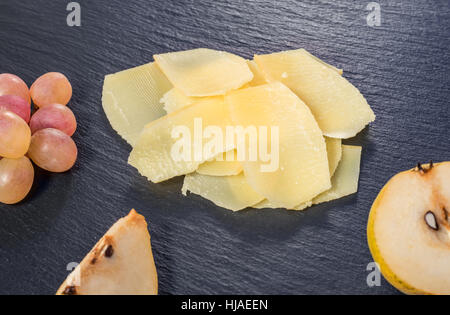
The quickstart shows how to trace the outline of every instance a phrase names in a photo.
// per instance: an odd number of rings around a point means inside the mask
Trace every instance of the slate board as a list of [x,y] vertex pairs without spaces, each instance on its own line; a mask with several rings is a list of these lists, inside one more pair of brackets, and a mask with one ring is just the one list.
[[[80,155],[75,168],[67,174],[54,175],[41,172],[29,198],[17,206],[0,205],[0,294],[53,294],[67,274],[67,263],[80,261],[110,226],[134,207],[148,218],[162,294],[394,294],[399,293],[383,280],[380,287],[368,288],[366,265],[372,261],[366,242],[366,225],[370,207],[378,192],[393,174],[413,167],[416,162],[449,160],[450,32],[450,1],[388,0],[379,1],[382,11],[382,25],[374,29],[366,25],[368,1],[304,1],[282,0],[177,1],[111,0],[79,1],[82,8],[82,27],[68,27],[66,23],[66,1],[22,0],[1,0],[0,5],[0,71],[18,74],[29,84],[40,75],[49,71],[65,72],[73,84],[74,94],[70,106],[78,117],[79,127],[75,137]],[[348,142],[364,145],[359,194],[302,212],[272,211],[248,211],[233,213],[219,208],[197,196],[182,197],[180,178],[157,186],[148,182],[126,163],[130,148],[110,127],[101,107],[103,75],[150,62],[154,53],[204,47],[225,50],[250,58],[254,54],[303,47],[332,64],[345,69],[345,76],[360,89],[376,112],[377,120],[356,139]]]

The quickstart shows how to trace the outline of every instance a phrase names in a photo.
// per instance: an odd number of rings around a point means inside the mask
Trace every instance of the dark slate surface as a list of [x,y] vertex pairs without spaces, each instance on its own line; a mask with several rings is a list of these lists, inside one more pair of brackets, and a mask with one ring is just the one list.
[[[66,264],[80,261],[111,224],[133,207],[143,213],[149,221],[160,282],[160,293],[169,294],[397,294],[396,290],[383,280],[381,287],[369,288],[366,284],[366,266],[372,260],[366,242],[365,230],[370,206],[385,182],[396,172],[410,168],[418,161],[449,160],[450,35],[450,1],[381,0],[382,25],[376,29],[367,26],[365,8],[369,1],[294,0],[240,1],[180,1],[108,0],[82,1],[82,27],[74,28],[66,26],[66,1],[22,0],[0,0],[0,71],[18,74],[29,84],[46,71],[61,71],[69,77],[74,87],[74,95],[70,105],[78,118],[79,126],[75,139],[79,147],[80,157],[73,171],[63,175],[40,174],[30,198],[16,206],[0,205],[0,294],[53,294],[67,274]],[[150,184],[125,162],[130,149],[110,127],[101,108],[101,89],[104,75],[151,61],[153,53],[207,47],[226,50],[249,58],[253,54],[303,47],[329,62],[345,69],[345,76],[362,91],[377,114],[377,121],[351,142],[362,144],[364,148],[359,194],[338,201],[316,207],[304,213],[281,211],[246,211],[234,214],[195,196],[184,198],[180,195],[181,179],[158,185]]]

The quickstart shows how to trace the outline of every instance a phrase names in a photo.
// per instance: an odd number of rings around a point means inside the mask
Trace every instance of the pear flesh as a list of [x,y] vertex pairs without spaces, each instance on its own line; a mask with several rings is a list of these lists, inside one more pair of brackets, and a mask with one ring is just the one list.
[[57,295],[156,295],[158,291],[158,281],[156,269],[153,257],[149,234],[145,218],[133,209],[128,216],[121,219],[111,227],[90,252],[68,277],[57,291]]
[[392,178],[383,189],[373,205],[370,215],[368,227],[368,242],[375,261],[380,265],[381,271],[387,280],[398,289],[407,294],[450,294],[450,229],[449,219],[450,203],[450,161],[441,164],[420,165],[415,169],[401,173]]

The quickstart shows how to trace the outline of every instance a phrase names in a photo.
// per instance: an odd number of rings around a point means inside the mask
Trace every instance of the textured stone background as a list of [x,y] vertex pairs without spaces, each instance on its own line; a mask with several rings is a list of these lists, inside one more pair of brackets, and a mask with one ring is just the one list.
[[[381,288],[369,288],[366,284],[366,266],[371,260],[365,232],[369,210],[375,197],[386,181],[396,172],[411,168],[418,162],[449,160],[450,32],[450,1],[381,0],[382,24],[379,28],[368,27],[366,21],[368,1],[218,0],[205,1],[181,0],[172,1],[114,0],[79,1],[82,7],[82,26],[71,28],[66,25],[67,1],[21,0],[0,0],[0,72],[15,73],[31,84],[35,78],[48,71],[64,72],[73,83],[74,93],[70,106],[78,118],[79,126],[75,139],[79,147],[80,156],[75,168],[67,174],[55,175],[40,172],[31,196],[18,206],[0,205],[0,294],[53,294],[66,276],[67,263],[80,261],[113,222],[134,207],[147,217],[150,227],[162,294],[396,294],[396,290],[383,280]],[[364,145],[359,194],[299,213],[275,210],[232,213],[219,208],[197,196],[182,197],[180,178],[157,186],[148,182],[126,163],[130,147],[111,129],[101,108],[101,90],[104,75],[151,61],[154,53],[205,47],[230,51],[249,58],[254,54],[303,47],[332,64],[344,68],[346,77],[362,91],[377,114],[377,120],[356,139],[348,142]]]

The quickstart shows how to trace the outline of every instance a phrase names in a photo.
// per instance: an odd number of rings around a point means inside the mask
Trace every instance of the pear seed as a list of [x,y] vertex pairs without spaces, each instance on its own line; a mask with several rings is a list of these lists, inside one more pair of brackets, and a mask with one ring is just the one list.
[[425,214],[425,221],[428,226],[432,229],[436,231],[439,230],[439,226],[437,222],[436,218],[433,212],[429,211]]

